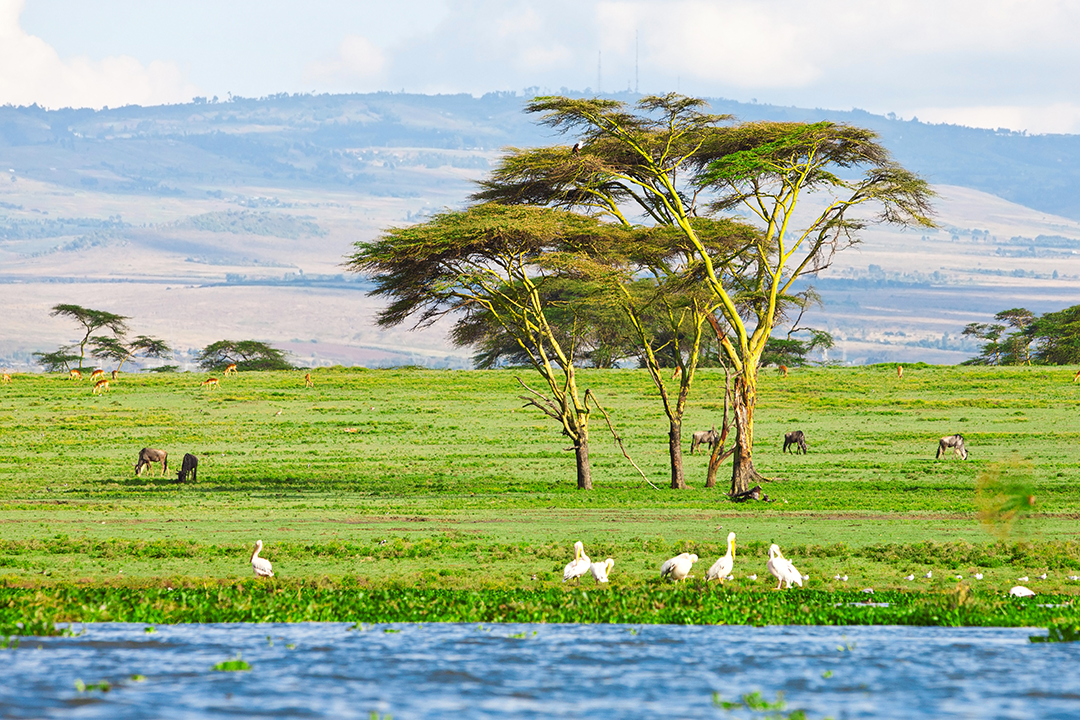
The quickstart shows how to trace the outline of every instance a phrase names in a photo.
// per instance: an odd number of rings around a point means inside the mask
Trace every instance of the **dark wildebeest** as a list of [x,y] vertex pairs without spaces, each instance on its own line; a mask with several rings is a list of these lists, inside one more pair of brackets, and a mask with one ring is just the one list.
[[167,470],[167,452],[163,450],[148,448],[144,448],[140,451],[138,461],[135,466],[135,473],[138,477],[144,467],[149,468],[154,462],[162,462],[162,475],[164,476]]
[[185,454],[182,462],[182,466],[178,473],[178,482],[182,483],[186,481],[188,475],[191,474],[191,482],[197,482],[197,474],[198,458],[192,454]]
[[691,454],[694,454],[697,448],[703,443],[708,445],[711,451],[719,444],[720,436],[714,426],[708,431],[704,431],[694,432],[692,436],[692,441]]
[[797,430],[786,433],[783,446],[783,452],[788,452],[791,446],[796,446],[794,451],[797,455],[801,449],[802,454],[806,454],[808,450],[803,431]]
[[963,437],[959,434],[952,435],[940,438],[939,445],[935,458],[940,458],[943,454],[947,454],[950,448],[962,459],[966,460],[968,456]]

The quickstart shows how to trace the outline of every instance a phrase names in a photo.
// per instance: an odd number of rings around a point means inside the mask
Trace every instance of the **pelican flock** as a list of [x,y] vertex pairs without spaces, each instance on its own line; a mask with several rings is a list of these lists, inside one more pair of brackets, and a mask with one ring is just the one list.
[[727,537],[727,553],[716,561],[709,569],[706,576],[706,580],[719,579],[722,585],[725,579],[731,575],[734,566],[735,540],[736,534],[730,531]]
[[251,557],[251,563],[255,576],[260,577],[273,577],[272,565],[268,559],[258,557],[263,547],[263,542],[258,539]]

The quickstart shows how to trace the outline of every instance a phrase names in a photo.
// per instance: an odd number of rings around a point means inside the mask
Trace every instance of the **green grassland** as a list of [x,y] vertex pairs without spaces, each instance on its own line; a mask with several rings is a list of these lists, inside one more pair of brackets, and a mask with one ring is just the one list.
[[[769,543],[776,541],[810,578],[807,588],[839,594],[872,586],[878,592],[948,594],[978,570],[985,578],[971,586],[975,596],[997,597],[1023,576],[1049,575],[1026,584],[1046,596],[1080,594],[1080,584],[1066,577],[1080,572],[1080,496],[1074,487],[1080,470],[1080,384],[1071,382],[1075,368],[984,368],[908,366],[901,381],[891,367],[797,369],[786,378],[763,372],[756,417],[755,464],[773,480],[764,487],[772,502],[734,504],[725,498],[728,464],[721,471],[719,488],[703,489],[707,456],[689,454],[690,431],[721,425],[723,372],[699,373],[684,429],[688,491],[667,489],[666,419],[645,373],[637,370],[584,371],[580,380],[604,403],[632,458],[659,489],[651,488],[622,456],[598,414],[591,433],[594,491],[575,490],[573,456],[554,424],[523,403],[516,377],[536,386],[528,371],[469,371],[318,369],[311,389],[297,372],[239,374],[205,390],[197,374],[125,374],[105,393],[94,397],[89,384],[54,375],[18,375],[0,389],[0,577],[8,591],[32,593],[74,585],[144,592],[169,586],[242,590],[253,540],[263,539],[281,588],[321,582],[338,588],[357,583],[374,591],[562,593],[561,572],[579,538],[593,559],[616,558],[609,591],[622,594],[667,592],[657,577],[660,562],[683,550],[701,555],[697,577],[722,553],[728,530],[738,533],[735,579],[722,591],[751,598],[770,591],[764,564]],[[1026,480],[1035,496],[1034,509],[1010,527],[983,525],[976,515],[975,482],[984,472]],[[133,474],[138,450],[146,445],[169,451],[170,473]],[[938,437],[963,432],[971,457],[934,459]],[[781,453],[783,432],[803,429],[811,449],[806,456]],[[175,474],[185,451],[199,456],[199,482],[179,485]]]

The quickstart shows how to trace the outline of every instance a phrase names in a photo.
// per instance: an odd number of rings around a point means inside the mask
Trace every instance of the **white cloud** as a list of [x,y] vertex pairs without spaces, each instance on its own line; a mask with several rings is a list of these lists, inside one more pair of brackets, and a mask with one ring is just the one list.
[[122,56],[107,57],[96,63],[83,56],[64,61],[43,39],[28,34],[20,27],[19,19],[25,0],[0,0],[0,103],[19,105],[41,104],[47,107],[95,107],[134,104],[148,105],[186,101],[198,93],[198,88],[188,82],[174,62],[154,61],[145,67],[134,58]]
[[333,55],[328,58],[311,63],[305,68],[304,77],[306,82],[313,82],[323,85],[353,90],[368,89],[371,80],[378,79],[382,76],[387,60],[382,50],[365,37],[358,35],[347,35],[341,42]]

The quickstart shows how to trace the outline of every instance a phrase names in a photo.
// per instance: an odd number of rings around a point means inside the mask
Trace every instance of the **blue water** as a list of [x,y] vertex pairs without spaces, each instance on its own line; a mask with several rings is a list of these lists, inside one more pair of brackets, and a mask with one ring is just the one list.
[[[729,700],[758,689],[769,700],[782,690],[791,709],[806,709],[810,718],[1080,718],[1080,644],[1030,644],[1027,635],[1046,631],[995,628],[646,626],[606,625],[380,625],[360,630],[338,623],[157,626],[152,634],[141,624],[86,624],[83,636],[64,638],[24,638],[16,650],[1,650],[0,716],[15,718],[208,718],[231,717],[367,718],[374,712],[401,720],[413,718],[744,718],[752,715],[713,707],[714,690]],[[211,666],[239,654],[252,666],[251,672],[214,672]],[[76,690],[76,681],[112,684],[110,692]]]

